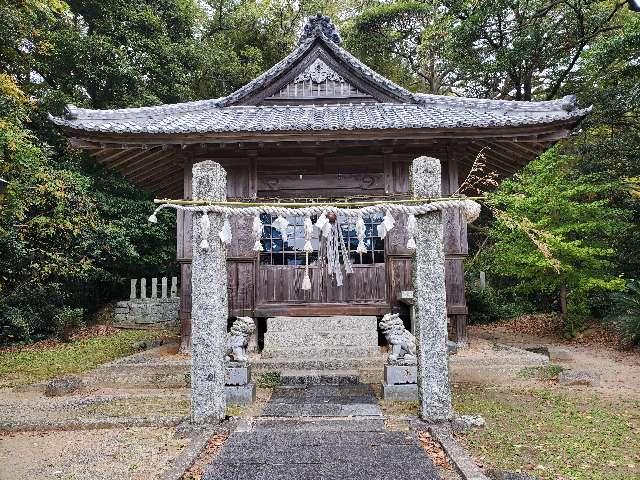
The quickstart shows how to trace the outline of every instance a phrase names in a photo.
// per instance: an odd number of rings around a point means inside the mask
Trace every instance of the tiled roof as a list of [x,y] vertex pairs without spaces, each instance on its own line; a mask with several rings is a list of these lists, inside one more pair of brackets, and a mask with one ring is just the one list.
[[[535,102],[522,102],[476,99],[411,93],[372,70],[324,34],[320,27],[303,36],[297,48],[279,63],[227,97],[216,99],[150,107],[109,110],[91,110],[68,106],[65,117],[50,117],[55,124],[75,130],[122,134],[181,134],[194,133],[304,131],[343,130],[461,128],[470,127],[510,127],[536,125],[558,122],[576,123],[589,109],[577,109],[574,97],[569,96],[557,101]],[[335,104],[330,105],[256,106],[242,105],[244,100],[260,91],[286,73],[319,44],[349,68],[361,81],[373,85],[391,99],[395,99],[399,103]]]
[[510,105],[517,102],[498,102],[458,99],[442,102],[427,100],[414,104],[404,103],[373,103],[322,105],[268,106],[241,106],[221,107],[213,103],[204,102],[187,107],[175,106],[105,111],[99,111],[76,109],[71,111],[73,118],[51,118],[56,124],[73,129],[98,132],[143,134],[172,134],[195,133],[309,131],[338,130],[409,129],[492,127],[514,127],[577,120],[586,114],[588,110],[574,109],[569,111],[562,107],[562,102],[542,102],[524,106]]

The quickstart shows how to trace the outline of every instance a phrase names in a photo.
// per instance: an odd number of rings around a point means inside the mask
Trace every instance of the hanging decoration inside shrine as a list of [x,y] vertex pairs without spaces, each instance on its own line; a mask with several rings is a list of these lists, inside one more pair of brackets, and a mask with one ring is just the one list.
[[[466,221],[470,223],[479,217],[480,205],[472,199],[454,197],[416,204],[416,200],[372,203],[360,202],[367,205],[356,209],[350,203],[346,209],[335,205],[291,204],[284,206],[277,204],[239,204],[232,202],[219,202],[213,203],[179,200],[155,200],[160,204],[148,219],[152,223],[157,223],[157,215],[162,209],[171,208],[178,210],[201,213],[200,224],[200,249],[208,251],[211,226],[209,213],[224,215],[224,222],[218,235],[221,242],[228,245],[232,239],[232,231],[229,220],[230,216],[253,216],[252,233],[254,242],[253,251],[260,252],[264,250],[261,240],[263,229],[260,214],[267,214],[277,217],[270,223],[281,235],[283,242],[288,240],[287,230],[290,225],[287,216],[305,216],[303,227],[304,233],[305,271],[301,286],[302,290],[311,290],[311,282],[309,271],[309,254],[314,251],[311,241],[315,228],[325,240],[325,257],[328,273],[340,287],[343,283],[343,268],[347,275],[353,272],[352,263],[338,218],[344,218],[350,224],[355,218],[355,231],[358,242],[355,252],[366,255],[365,234],[366,230],[364,218],[371,215],[385,213],[382,221],[377,227],[377,235],[383,240],[396,226],[394,215],[406,215],[407,249],[416,250],[415,238],[417,222],[416,215],[422,215],[436,211],[459,210]],[[314,225],[311,216],[318,216]]]

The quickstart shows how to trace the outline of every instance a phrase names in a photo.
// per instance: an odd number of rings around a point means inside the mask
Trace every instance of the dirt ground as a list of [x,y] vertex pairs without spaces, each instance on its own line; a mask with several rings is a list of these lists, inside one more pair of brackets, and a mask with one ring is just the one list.
[[[470,340],[470,348],[462,352],[463,356],[476,357],[482,352],[487,352],[489,346],[498,344],[512,346],[522,349],[543,346],[552,349],[559,349],[566,350],[570,355],[570,361],[551,360],[551,363],[557,364],[566,369],[588,372],[599,379],[599,385],[594,387],[577,388],[578,391],[588,391],[607,398],[640,398],[640,350],[620,350],[612,347],[595,343],[583,343],[579,341],[565,341],[556,335],[548,335],[538,336],[529,334],[512,332],[508,325],[493,325],[491,326],[473,326],[469,328]],[[493,382],[512,385],[514,380],[506,377],[491,378]],[[565,387],[566,390],[576,390],[576,387]],[[480,383],[486,383],[486,379],[480,379]],[[460,378],[461,381],[469,381],[470,379]]]
[[64,431],[6,434],[0,437],[0,480],[36,479],[69,480],[83,480],[87,479],[104,480],[120,479],[125,480],[145,480],[156,478],[188,444],[189,440],[175,438],[175,428],[126,428],[122,429],[106,429],[86,431]]
[[[556,417],[556,397],[531,399],[527,393],[543,391],[575,400],[577,415],[587,419],[591,403],[606,400],[613,404],[640,405],[640,355],[636,352],[621,352],[609,346],[595,345],[591,342],[566,342],[554,335],[536,335],[514,331],[509,325],[471,326],[469,348],[460,350],[450,361],[455,400],[460,408],[468,408],[470,413],[483,413],[489,422],[485,430],[467,438],[469,447],[476,452],[476,459],[489,465],[501,462],[512,466],[524,461],[520,452],[509,452],[503,445],[514,441],[497,436],[501,430],[490,422],[498,423],[512,414],[503,409],[513,408],[514,415],[523,408],[531,418],[525,420],[535,423],[536,408],[549,416],[549,423]],[[157,478],[184,449],[190,441],[176,436],[174,427],[117,428],[110,429],[0,434],[0,480],[13,480],[37,478],[78,480],[87,478],[128,480]],[[189,414],[188,388],[133,388],[130,384],[127,389],[109,388],[91,388],[70,396],[46,399],[39,390],[19,389],[0,389],[0,420],[60,420],[78,417],[111,418],[181,415]],[[599,379],[598,386],[563,386],[552,380],[521,376],[522,370],[549,365],[546,356],[524,350],[541,346],[564,350],[570,354],[570,360],[550,362],[565,368],[589,372]],[[258,415],[271,393],[269,388],[258,388],[258,402],[250,407],[230,407],[228,415],[249,418]],[[382,405],[388,420],[406,428],[405,416],[415,414],[416,405]],[[168,346],[131,357],[138,363],[145,357],[156,362],[164,357],[171,363],[181,360]],[[619,407],[622,419],[635,429],[636,417],[632,410],[627,417]],[[497,448],[512,456],[497,459],[490,454]],[[525,427],[523,432],[514,430],[512,435],[523,435],[522,445],[530,433]],[[605,440],[608,427],[601,427],[600,435]],[[640,463],[630,457],[629,464]],[[198,471],[193,471],[193,478],[198,478]],[[584,478],[570,476],[549,478]],[[527,459],[540,457],[539,452]],[[533,462],[531,469],[539,468]]]

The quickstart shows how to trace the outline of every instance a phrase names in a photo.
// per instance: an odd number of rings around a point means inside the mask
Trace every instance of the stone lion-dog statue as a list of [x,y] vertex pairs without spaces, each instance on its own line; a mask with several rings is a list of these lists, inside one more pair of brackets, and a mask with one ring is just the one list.
[[416,359],[416,338],[405,328],[402,320],[398,314],[386,314],[378,324],[387,341],[391,349],[388,358],[388,363],[395,363],[399,362],[406,363],[415,363]]
[[254,320],[250,317],[238,317],[233,323],[229,333],[227,335],[227,354],[226,359],[238,362],[247,362],[248,358],[246,350],[249,336],[255,331],[255,325]]

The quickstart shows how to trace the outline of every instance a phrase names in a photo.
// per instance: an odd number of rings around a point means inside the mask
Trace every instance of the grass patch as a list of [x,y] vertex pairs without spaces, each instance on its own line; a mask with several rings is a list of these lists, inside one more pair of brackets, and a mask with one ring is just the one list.
[[109,334],[91,337],[66,343],[55,344],[41,349],[26,348],[22,350],[11,350],[0,352],[0,387],[9,387],[25,385],[63,375],[83,372],[120,357],[126,356],[136,352],[133,344],[138,341],[159,339],[174,335],[174,333],[166,330],[119,330]]
[[626,400],[607,403],[596,396],[588,398],[571,397],[544,389],[520,391],[457,386],[454,391],[455,410],[461,414],[480,414],[485,418],[487,425],[484,429],[467,431],[458,438],[482,461],[497,468],[512,471],[525,471],[541,479],[592,480],[600,479],[621,480],[640,479],[640,401]]
[[281,377],[280,373],[275,371],[265,372],[259,375],[256,380],[256,385],[261,388],[273,388],[277,386],[281,383]]
[[524,379],[535,379],[545,381],[557,380],[561,372],[565,370],[565,368],[559,365],[553,364],[547,364],[549,365],[530,367],[526,367],[521,370],[517,373],[517,376]]
[[232,417],[239,417],[243,416],[246,412],[247,410],[247,406],[232,404],[228,404],[226,407],[226,415]]
[[402,416],[417,415],[419,410],[419,401],[389,401],[381,400],[380,405],[384,415],[387,416]]
[[190,400],[184,399],[159,398],[118,400],[105,403],[91,405],[84,408],[86,414],[93,415],[111,417],[134,417],[177,416],[185,416],[190,414]]

